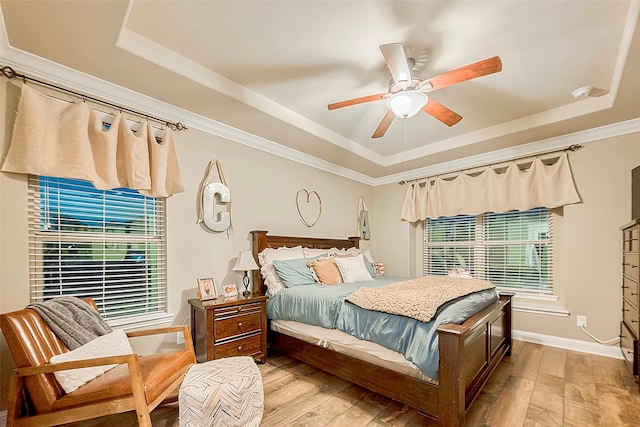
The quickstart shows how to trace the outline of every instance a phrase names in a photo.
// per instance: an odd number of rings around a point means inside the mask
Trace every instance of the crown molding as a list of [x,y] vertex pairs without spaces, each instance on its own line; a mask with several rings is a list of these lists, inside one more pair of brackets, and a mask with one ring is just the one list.
[[372,185],[377,186],[404,181],[417,180],[478,167],[485,165],[504,162],[524,157],[539,155],[547,152],[565,149],[569,146],[575,144],[583,145],[600,140],[632,133],[640,131],[640,118],[612,124],[551,138],[517,146],[459,159],[409,171],[390,175],[375,179]]

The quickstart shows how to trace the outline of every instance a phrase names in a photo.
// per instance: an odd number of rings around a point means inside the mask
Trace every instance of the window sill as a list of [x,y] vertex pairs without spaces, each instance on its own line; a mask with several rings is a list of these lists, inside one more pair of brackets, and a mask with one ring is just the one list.
[[155,314],[152,314],[121,319],[107,320],[108,325],[115,329],[122,329],[126,330],[133,329],[146,328],[162,324],[170,323],[174,320],[175,316],[174,314],[164,313],[159,313]]
[[[545,315],[561,317],[567,317],[571,314],[566,308],[559,306],[548,305],[542,304],[537,304],[525,301],[521,301],[513,300],[512,303],[512,310],[517,312],[521,312]],[[517,294],[514,298],[518,298]]]
[[534,301],[555,302],[559,300],[558,296],[551,294],[538,294],[523,292],[519,292],[515,289],[509,288],[498,288],[499,293],[500,292],[515,293],[514,298],[524,303],[528,300],[529,301]]

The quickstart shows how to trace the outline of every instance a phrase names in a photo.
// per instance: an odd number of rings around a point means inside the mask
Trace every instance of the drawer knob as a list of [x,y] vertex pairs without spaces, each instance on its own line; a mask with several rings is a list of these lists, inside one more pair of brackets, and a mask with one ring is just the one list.
[[240,329],[243,325],[243,323],[242,322],[238,322],[238,326]]
[[242,349],[242,346],[238,346],[237,349],[239,351],[243,350]]
[[635,293],[632,293],[629,295],[633,296],[637,296],[639,294]]

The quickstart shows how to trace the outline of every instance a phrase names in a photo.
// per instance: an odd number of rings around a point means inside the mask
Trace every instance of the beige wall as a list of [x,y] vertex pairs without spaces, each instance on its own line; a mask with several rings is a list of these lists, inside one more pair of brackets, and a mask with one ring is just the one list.
[[[240,283],[240,276],[230,269],[239,251],[250,249],[249,230],[264,229],[276,234],[339,237],[354,236],[359,196],[363,195],[368,203],[373,240],[363,243],[364,248],[370,248],[376,260],[383,261],[388,275],[418,275],[421,270],[421,228],[399,220],[400,209],[406,188],[395,183],[374,188],[281,158],[231,141],[194,130],[175,134],[176,146],[187,191],[168,199],[168,254],[169,310],[176,315],[173,324],[184,323],[188,315],[187,299],[196,295],[196,277],[213,277],[223,283]],[[588,315],[589,330],[605,340],[617,336],[620,317],[620,226],[630,220],[630,170],[640,164],[640,147],[634,134],[591,143],[570,156],[575,180],[584,203],[566,207],[562,215],[556,218],[556,285],[560,299],[557,303],[572,312],[568,318],[514,312],[514,329],[590,341],[575,325],[575,314]],[[27,267],[26,179],[17,175],[0,173],[0,313],[20,308],[28,304]],[[233,234],[208,232],[196,223],[196,191],[210,159],[221,161],[232,194]],[[14,120],[19,90],[3,79],[0,83],[0,146],[5,154]],[[322,198],[323,211],[320,221],[311,229],[299,220],[295,204],[295,193],[302,188],[318,191]],[[3,341],[0,341],[1,386],[0,409],[6,406],[7,373],[13,364]],[[147,344],[152,347],[173,345],[168,342]]]
[[[570,317],[563,317],[519,312],[515,312],[513,329],[592,342],[576,325],[576,315],[586,315],[588,319],[588,330],[602,340],[617,338],[621,316],[621,234],[619,227],[631,220],[631,169],[640,165],[640,135],[636,133],[586,144],[582,150],[570,154],[570,161],[582,203],[565,207],[561,214],[554,217],[554,238],[555,287],[560,298],[556,305],[569,309]],[[417,258],[421,250],[421,229],[399,221],[400,208],[406,188],[395,183],[374,188],[375,238],[375,252],[379,260],[384,262],[386,271],[401,274],[421,270],[421,260]],[[416,267],[409,266],[406,259],[414,259]],[[416,253],[410,251],[411,244],[415,247]]]
[[[188,299],[195,297],[197,277],[213,277],[222,283],[241,283],[241,276],[231,269],[239,252],[250,249],[249,231],[256,229],[267,230],[274,234],[335,237],[342,238],[355,235],[358,200],[362,194],[371,210],[373,189],[369,186],[290,161],[231,141],[194,130],[174,134],[186,192],[171,197],[167,203],[169,310],[176,315],[173,324],[184,323],[188,315]],[[27,280],[27,266],[26,179],[19,175],[0,173],[0,313],[22,308],[29,303]],[[226,233],[212,233],[196,224],[196,195],[198,186],[204,175],[207,164],[212,158],[220,161],[231,192],[233,232],[229,238]],[[5,80],[0,80],[0,146],[5,154],[16,111],[19,90]],[[295,202],[296,192],[302,188],[318,191],[322,199],[323,214],[315,227],[309,228],[298,218]],[[7,372],[14,365],[2,340],[0,344],[1,384],[0,408],[6,408]],[[174,344],[169,340],[161,346]]]

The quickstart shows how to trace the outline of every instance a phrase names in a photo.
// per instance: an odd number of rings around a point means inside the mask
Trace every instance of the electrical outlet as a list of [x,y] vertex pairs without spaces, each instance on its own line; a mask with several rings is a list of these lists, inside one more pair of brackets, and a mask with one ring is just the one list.
[[587,327],[587,316],[581,315],[577,315],[576,318],[578,327]]
[[184,341],[184,336],[182,332],[177,332],[177,336],[176,341],[178,345],[183,344],[184,344],[185,340]]

